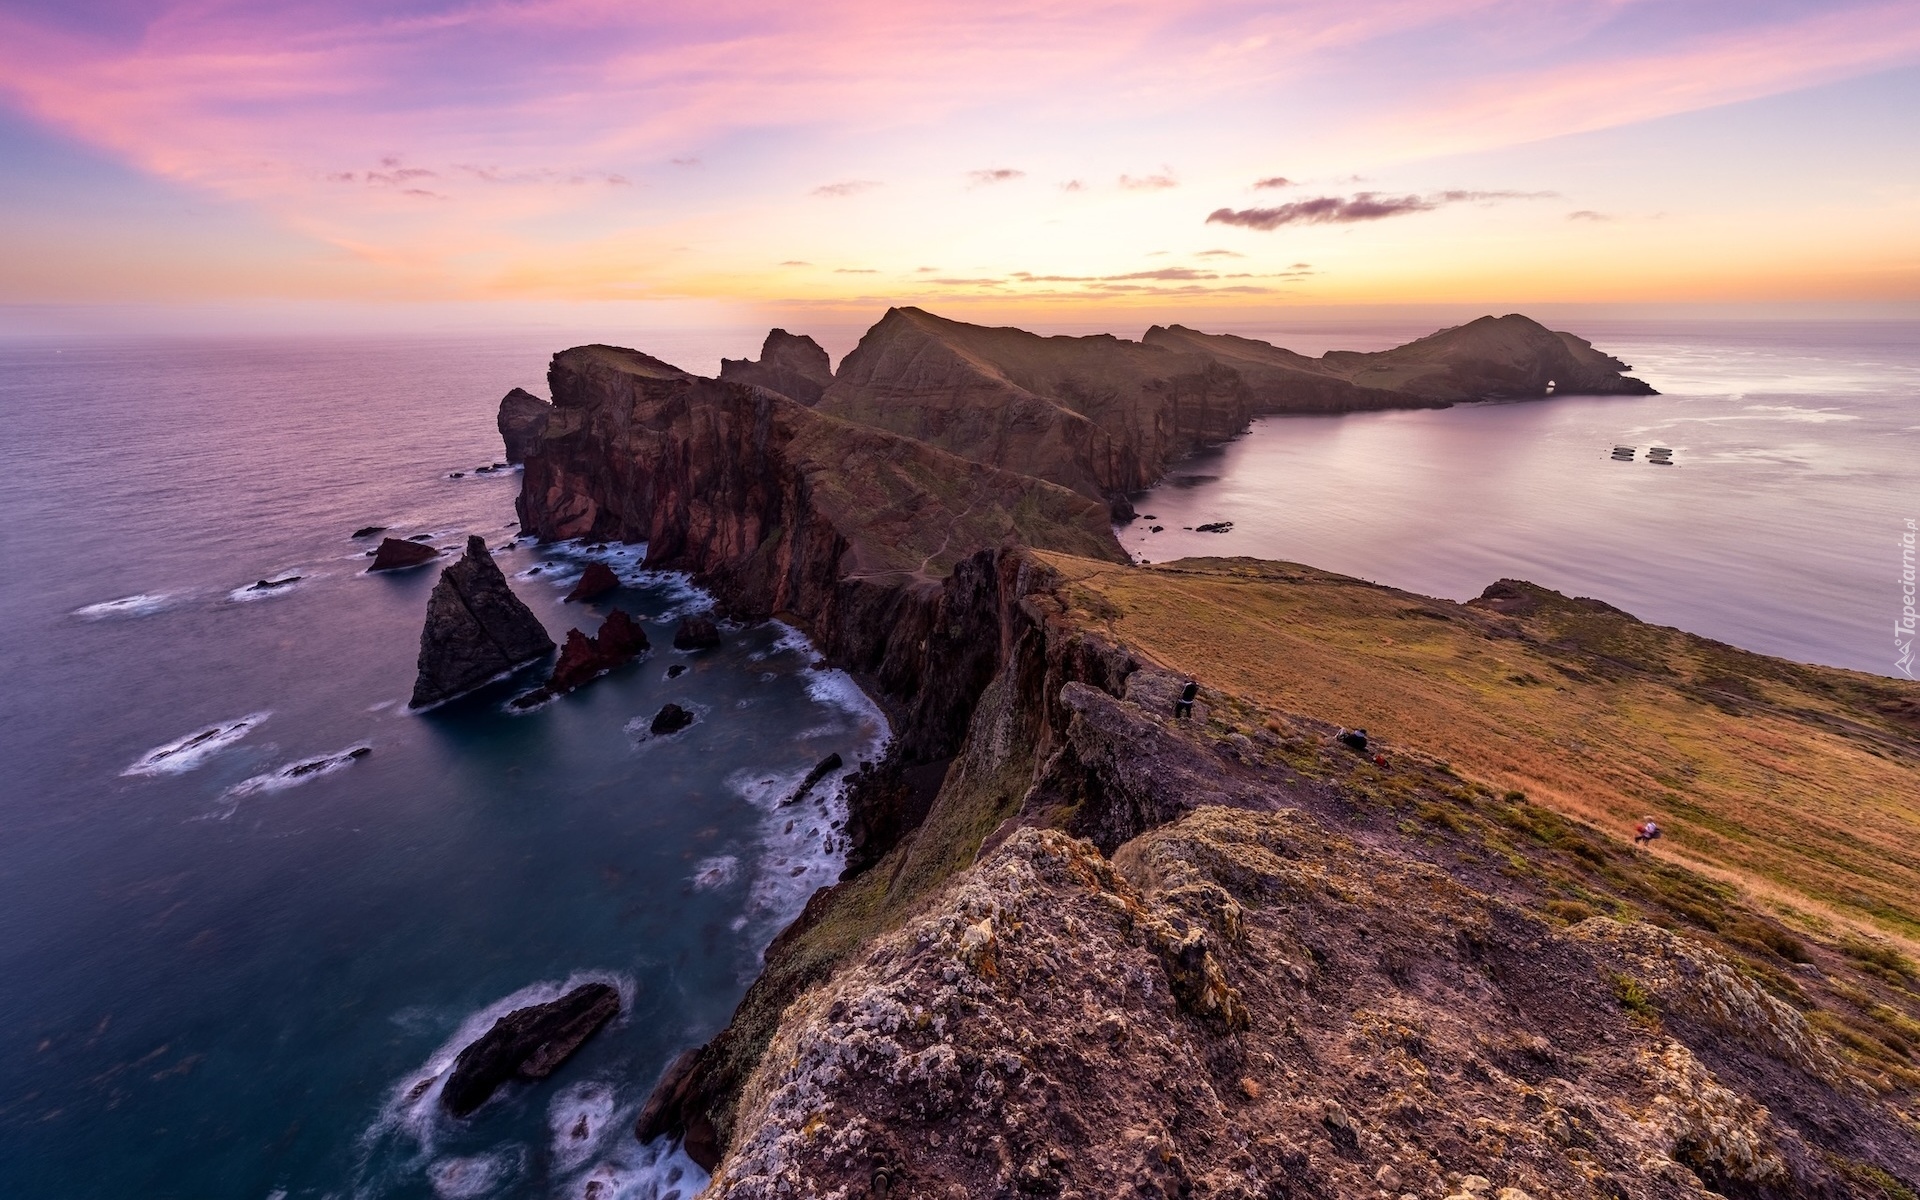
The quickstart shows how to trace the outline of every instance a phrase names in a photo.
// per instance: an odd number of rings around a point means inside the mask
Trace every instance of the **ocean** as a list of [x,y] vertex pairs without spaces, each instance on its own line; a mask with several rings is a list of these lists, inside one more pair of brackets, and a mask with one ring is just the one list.
[[[502,457],[492,414],[512,385],[542,393],[546,356],[576,338],[524,331],[493,336],[16,341],[0,344],[0,412],[6,419],[0,626],[9,681],[0,712],[0,1193],[10,1197],[573,1197],[690,1198],[703,1181],[691,1162],[634,1143],[632,1117],[667,1060],[723,1024],[773,934],[839,866],[836,802],[779,803],[825,754],[871,759],[887,735],[881,714],[792,631],[772,623],[729,629],[721,651],[685,656],[669,648],[674,621],[706,602],[687,579],[645,571],[637,549],[534,545],[514,537],[515,471],[473,471]],[[1902,521],[1920,514],[1911,462],[1920,437],[1920,331],[1913,323],[1580,323],[1577,331],[1625,358],[1664,394],[1261,421],[1246,437],[1179,465],[1122,537],[1143,558],[1236,553],[1290,559],[1432,594],[1466,598],[1499,577],[1522,577],[1752,649],[1891,675]],[[508,683],[422,716],[404,711],[433,568],[370,577],[356,527],[378,524],[453,549],[478,532],[553,634],[595,626],[611,603],[639,616],[656,647],[645,661],[531,713],[507,713]],[[623,1015],[547,1082],[509,1088],[467,1122],[447,1119],[420,1085],[498,1014],[592,978],[622,989]],[[698,372],[756,349],[760,330],[639,332],[623,340]],[[1381,348],[1432,328],[1377,322],[1243,331],[1303,350]],[[626,586],[586,609],[560,599],[591,557],[614,564]],[[648,737],[645,720],[671,699],[700,717],[675,738]],[[298,575],[264,595],[248,585]],[[1185,530],[1225,519],[1226,535]]]

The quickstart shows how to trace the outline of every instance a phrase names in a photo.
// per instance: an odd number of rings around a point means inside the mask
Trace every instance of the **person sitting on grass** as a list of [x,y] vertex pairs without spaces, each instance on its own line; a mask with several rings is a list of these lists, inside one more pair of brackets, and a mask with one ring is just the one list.
[[1634,842],[1636,846],[1649,843],[1662,836],[1662,831],[1652,815],[1647,815],[1640,824],[1635,827]]

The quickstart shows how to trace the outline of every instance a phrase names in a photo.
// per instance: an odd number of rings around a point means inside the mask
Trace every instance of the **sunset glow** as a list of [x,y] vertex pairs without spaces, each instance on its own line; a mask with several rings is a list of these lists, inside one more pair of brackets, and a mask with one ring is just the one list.
[[0,10],[0,143],[7,157],[0,305],[178,302],[739,302],[761,307],[861,309],[910,302],[1008,318],[1081,309],[1229,311],[1305,303],[1916,300],[1920,288],[1920,8],[1904,3],[1636,3],[1620,0],[1267,3],[826,4],[534,2],[103,3],[13,3]]

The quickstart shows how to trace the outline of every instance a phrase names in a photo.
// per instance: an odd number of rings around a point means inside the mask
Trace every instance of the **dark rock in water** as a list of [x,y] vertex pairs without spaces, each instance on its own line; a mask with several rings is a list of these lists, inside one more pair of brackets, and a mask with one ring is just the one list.
[[703,1048],[694,1048],[683,1052],[670,1064],[641,1110],[635,1126],[636,1137],[644,1144],[664,1135],[679,1134],[683,1139],[683,1150],[703,1169],[710,1171],[718,1165],[721,1155],[716,1132],[704,1113],[697,1112],[681,1127],[681,1121],[699,1081],[697,1069]]
[[474,473],[478,474],[485,473],[492,473],[494,468],[489,465],[482,465],[474,468]]
[[839,753],[833,752],[812,769],[792,795],[783,801],[783,805],[791,805],[803,801],[817,784],[827,775],[843,767],[843,761]]
[[1197,532],[1219,533],[1223,534],[1231,531],[1234,522],[1228,521],[1205,523],[1193,528]]
[[656,715],[650,725],[650,732],[655,735],[665,735],[677,732],[691,725],[694,721],[694,717],[689,711],[675,703],[667,703]]
[[1164,531],[1164,526],[1158,525],[1157,524],[1150,527],[1149,532],[1157,533],[1158,532]]
[[363,539],[387,531],[387,526],[371,525],[357,529],[349,536],[353,539]]
[[605,563],[593,562],[588,565],[580,581],[565,598],[565,602],[590,600],[617,589],[620,585],[619,579]]
[[456,472],[450,472],[447,477],[453,479],[464,478],[465,472],[454,471]]
[[723,359],[719,378],[724,381],[761,386],[783,394],[807,406],[815,405],[833,380],[829,356],[811,337],[791,334],[776,327],[766,336],[759,361]]
[[615,609],[603,624],[598,634],[590,637],[577,629],[570,630],[552,673],[541,687],[513,700],[514,708],[528,708],[553,697],[571,692],[602,674],[625,664],[651,647],[643,629],[623,610]]
[[670,666],[665,673],[667,679],[673,679],[686,672],[688,668],[683,664],[676,663]]
[[469,536],[465,556],[445,569],[433,589],[421,638],[417,678],[409,707],[420,707],[444,701],[554,650],[554,643],[532,611],[513,592],[479,536]]
[[368,571],[381,571],[401,569],[421,565],[439,556],[440,552],[431,546],[414,541],[385,538],[374,553],[374,562],[369,566]]
[[722,642],[717,625],[709,614],[685,617],[676,630],[673,643],[675,648],[681,650],[702,650],[718,648]]
[[278,579],[260,579],[245,590],[257,592],[270,591],[289,586],[299,581],[302,577],[297,575]]
[[481,1106],[500,1085],[511,1079],[538,1080],[547,1077],[620,1010],[618,991],[606,983],[590,983],[550,1003],[518,1009],[497,1020],[490,1030],[459,1053],[442,1091],[441,1102],[454,1116],[465,1117]]
[[513,388],[501,401],[497,419],[497,426],[503,439],[506,457],[509,463],[522,463],[538,444],[553,410],[552,405],[519,388]]

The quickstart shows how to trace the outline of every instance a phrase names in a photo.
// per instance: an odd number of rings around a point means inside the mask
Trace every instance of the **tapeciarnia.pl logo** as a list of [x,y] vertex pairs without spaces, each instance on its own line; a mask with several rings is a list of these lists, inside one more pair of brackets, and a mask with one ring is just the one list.
[[1896,669],[1910,679],[1915,678],[1913,669],[1916,628],[1916,518],[1907,518],[1901,540],[1902,552],[1901,586],[1902,608],[1895,624]]

